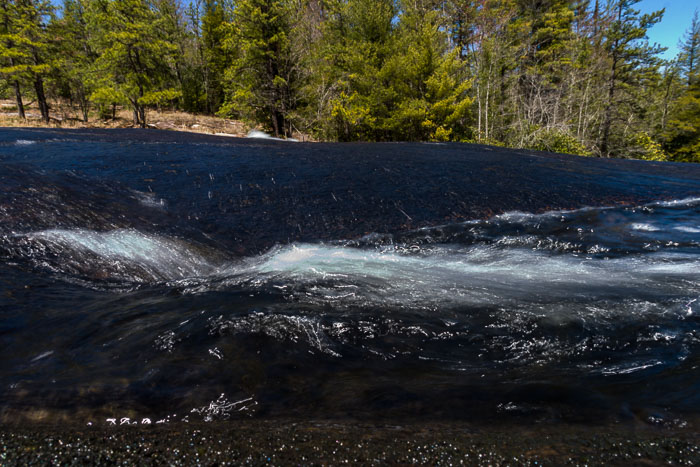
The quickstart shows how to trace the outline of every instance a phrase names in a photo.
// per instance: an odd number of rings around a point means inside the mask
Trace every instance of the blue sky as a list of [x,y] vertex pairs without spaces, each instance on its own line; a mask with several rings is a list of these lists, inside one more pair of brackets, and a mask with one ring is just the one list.
[[693,14],[696,9],[700,11],[700,0],[643,0],[634,6],[635,9],[639,10],[643,13],[648,13],[664,8],[666,9],[662,21],[654,26],[648,31],[648,35],[650,42],[659,44],[669,49],[663,54],[663,58],[670,59],[674,58],[678,52],[678,43],[682,38],[690,26]]

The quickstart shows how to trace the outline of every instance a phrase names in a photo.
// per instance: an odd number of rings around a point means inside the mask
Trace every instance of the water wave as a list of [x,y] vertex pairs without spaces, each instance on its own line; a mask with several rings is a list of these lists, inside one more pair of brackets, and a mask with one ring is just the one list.
[[700,200],[694,199],[681,202],[661,203],[634,208],[596,209],[539,214],[510,213],[487,220],[442,226],[394,235],[370,235],[358,240],[314,244],[298,243],[275,247],[265,254],[232,261],[217,260],[184,240],[128,229],[100,232],[82,229],[53,229],[4,237],[5,243],[12,243],[13,255],[30,259],[35,265],[66,275],[78,275],[99,287],[103,281],[122,281],[127,285],[168,283],[190,293],[232,289],[268,290],[296,301],[341,307],[377,305],[410,308],[431,308],[499,304],[523,301],[556,303],[565,300],[597,300],[607,297],[685,296],[700,291],[700,250],[696,230]]
[[104,232],[79,229],[74,230],[60,229],[53,229],[25,234],[3,236],[6,247],[16,256],[29,260],[39,267],[66,275],[93,280],[95,284],[105,281],[122,281],[128,283],[151,283],[211,275],[216,270],[215,266],[209,262],[189,244],[178,240],[126,229],[120,229]]

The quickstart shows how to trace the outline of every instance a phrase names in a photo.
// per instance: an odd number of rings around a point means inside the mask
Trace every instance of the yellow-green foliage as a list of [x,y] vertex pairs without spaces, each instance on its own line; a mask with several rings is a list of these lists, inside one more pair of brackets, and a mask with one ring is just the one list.
[[651,138],[646,132],[639,132],[633,139],[633,143],[638,149],[639,159],[658,161],[664,161],[669,160],[669,156],[663,149],[660,143]]
[[49,39],[39,19],[43,15],[50,15],[52,8],[49,2],[43,1],[30,2],[22,1],[3,2],[0,11],[0,20],[2,24],[0,31],[0,75],[12,79],[31,78],[36,75],[45,75],[50,72],[52,67],[49,63],[39,61],[39,56],[43,54],[48,47]]
[[124,95],[114,87],[105,83],[101,86],[96,88],[89,97],[92,102],[97,106],[100,118],[107,118],[111,115],[110,108],[112,105],[123,104],[128,102]]
[[336,120],[338,126],[347,134],[351,134],[360,136],[366,134],[368,130],[375,122],[376,118],[371,115],[371,111],[367,102],[356,91],[349,95],[344,92],[341,92],[338,98],[332,100],[331,104],[332,108],[331,113],[332,117]]
[[[488,139],[480,139],[482,140],[478,143],[491,146],[502,147],[507,147],[507,145],[502,141],[490,138]],[[467,142],[474,143],[477,141],[473,140],[463,140],[463,142]]]
[[182,91],[173,88],[169,88],[169,89],[149,91],[139,98],[139,103],[146,105],[164,105],[168,104],[177,99],[182,97]]
[[579,141],[573,136],[563,130],[551,129],[537,132],[533,143],[529,144],[529,148],[539,150],[583,156],[592,156],[591,152]]
[[[457,48],[450,50],[447,35],[441,28],[438,13],[419,3],[403,5],[396,28],[379,49],[375,50],[369,61],[373,67],[361,66],[352,58],[356,56],[348,50],[347,56],[353,72],[347,74],[347,79],[338,81],[343,90],[339,98],[334,100],[332,113],[337,122],[338,134],[347,139],[376,139],[437,141],[460,140],[470,135],[471,110],[473,99],[470,95],[472,82],[466,72],[466,65],[459,57]],[[356,77],[369,71],[373,78],[370,85]],[[359,46],[352,49],[362,49],[363,39],[358,37]]]
[[700,77],[695,76],[691,78],[691,83],[676,104],[676,110],[675,114],[668,124],[667,130],[665,134],[666,140],[666,148],[672,155],[673,160],[685,162],[700,162]]
[[429,121],[434,122],[430,135],[430,139],[436,141],[445,141],[466,136],[470,119],[471,107],[474,101],[468,94],[471,89],[472,83],[463,72],[463,64],[457,59],[457,51],[456,49],[440,60],[439,65],[426,81],[427,92],[426,97],[429,101]]
[[91,94],[98,100],[92,99],[97,105],[104,105],[107,101],[116,102],[129,102],[135,112],[136,122],[145,127],[145,106],[150,105],[174,95],[165,83],[172,78],[170,64],[178,48],[167,38],[166,18],[153,8],[149,0],[107,0],[103,2],[89,2],[85,15],[91,36],[91,43],[98,55],[94,64],[94,72],[101,77],[99,87]]
[[[430,140],[438,142],[449,141],[452,139],[452,132],[453,134],[452,128],[446,128],[443,126],[439,126],[433,130],[430,136]],[[425,122],[433,123],[429,121]]]

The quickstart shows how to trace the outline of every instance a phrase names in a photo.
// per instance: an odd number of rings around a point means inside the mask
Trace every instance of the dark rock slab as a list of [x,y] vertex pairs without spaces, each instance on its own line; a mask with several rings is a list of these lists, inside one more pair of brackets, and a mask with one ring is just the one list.
[[[225,245],[237,255],[263,251],[275,244],[297,241],[322,241],[355,238],[371,233],[390,233],[481,218],[509,211],[537,212],[594,206],[637,205],[659,200],[700,197],[700,165],[632,160],[586,158],[567,155],[466,144],[376,143],[299,143],[223,137],[158,130],[92,130],[14,129],[0,131],[0,159],[17,164],[16,158],[2,158],[16,139],[36,141],[35,149],[26,149],[23,161],[51,170],[65,169],[101,180],[117,181],[129,189],[154,193],[168,201],[168,210],[186,225]],[[105,226],[129,223],[112,221],[123,216],[104,209]]]

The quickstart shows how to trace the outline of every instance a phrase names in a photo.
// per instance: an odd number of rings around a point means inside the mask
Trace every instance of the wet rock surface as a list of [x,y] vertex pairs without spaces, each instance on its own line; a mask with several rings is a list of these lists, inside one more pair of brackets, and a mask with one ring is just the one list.
[[[113,226],[141,228],[147,222],[125,221],[123,213],[132,209],[128,193],[115,202],[114,191],[131,189],[158,202],[162,193],[170,192],[165,202],[170,213],[177,213],[180,228],[200,231],[239,254],[259,253],[277,244],[358,238],[369,233],[390,233],[481,218],[511,211],[538,212],[594,206],[636,205],[664,199],[680,199],[700,195],[700,165],[589,158],[469,144],[373,143],[296,143],[254,139],[231,138],[153,130],[74,130],[22,129],[7,134],[5,144],[27,143],[20,156],[2,157],[10,151],[0,145],[0,161],[29,163],[47,170],[64,170],[89,179],[112,179],[119,170],[119,185],[95,187],[95,203],[104,217],[97,219],[74,216],[79,227],[103,229]],[[39,198],[61,202],[73,192],[74,179],[63,181],[49,180],[53,188]],[[0,182],[13,186],[13,169]],[[154,213],[153,223],[164,224],[163,213]],[[91,142],[91,155],[82,154],[85,142]],[[172,194],[173,186],[180,187],[181,197]],[[71,215],[63,217],[63,222],[70,222]]]

